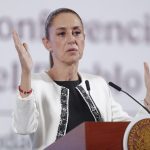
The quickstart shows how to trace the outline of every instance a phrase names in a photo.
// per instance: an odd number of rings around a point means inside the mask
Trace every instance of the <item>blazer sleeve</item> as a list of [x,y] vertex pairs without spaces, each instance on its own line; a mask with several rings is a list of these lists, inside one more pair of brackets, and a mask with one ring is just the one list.
[[36,102],[34,92],[31,93],[28,97],[22,98],[18,91],[16,102],[16,104],[13,111],[12,116],[12,125],[14,132],[21,134],[29,134],[33,133],[37,130],[38,126],[38,121],[39,113],[38,111]]

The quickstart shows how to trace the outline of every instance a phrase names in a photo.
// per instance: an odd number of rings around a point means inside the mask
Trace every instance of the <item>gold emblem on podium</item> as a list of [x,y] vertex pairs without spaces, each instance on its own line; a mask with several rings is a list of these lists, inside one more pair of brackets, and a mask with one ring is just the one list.
[[128,150],[150,150],[150,119],[146,118],[148,119],[143,119],[134,124],[129,133],[128,140]]

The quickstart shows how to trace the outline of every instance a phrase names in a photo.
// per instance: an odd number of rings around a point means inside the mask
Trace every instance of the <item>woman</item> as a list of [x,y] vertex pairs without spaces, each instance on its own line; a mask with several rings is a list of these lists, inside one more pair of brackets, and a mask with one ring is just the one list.
[[[18,97],[13,117],[13,127],[16,133],[25,134],[29,134],[31,138],[33,149],[42,149],[46,147],[75,127],[85,121],[129,121],[130,117],[122,109],[120,105],[113,100],[108,86],[104,79],[98,76],[91,75],[78,72],[79,61],[82,57],[84,48],[85,37],[83,24],[79,15],[72,10],[66,8],[62,8],[54,11],[48,16],[45,27],[45,38],[43,38],[43,43],[46,49],[50,52],[52,60],[51,67],[49,70],[35,75],[31,78],[32,60],[28,50],[27,44],[21,42],[16,32],[13,32],[13,37],[16,49],[19,55],[22,70],[21,77],[21,81],[18,92]],[[147,90],[150,91],[150,76],[147,64],[145,64],[145,78]],[[91,89],[91,97],[88,93],[85,83],[87,79],[90,83]],[[147,91],[146,100],[146,106],[149,107],[150,101],[149,94]]]

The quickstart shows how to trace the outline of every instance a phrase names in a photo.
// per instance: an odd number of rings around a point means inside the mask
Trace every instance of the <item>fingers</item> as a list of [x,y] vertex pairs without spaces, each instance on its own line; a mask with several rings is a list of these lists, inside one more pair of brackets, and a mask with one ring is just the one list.
[[145,73],[149,74],[149,67],[147,63],[145,61],[144,63],[144,67]]
[[28,44],[27,43],[23,43],[23,46],[26,51],[28,55],[29,57],[30,55],[30,54],[28,50]]
[[28,48],[28,45],[25,43],[22,44],[22,43],[17,32],[14,30],[13,29],[12,35],[15,46],[16,49],[19,55],[25,52],[27,52]]
[[23,43],[24,48],[27,50],[28,50],[28,46],[27,43]]
[[21,42],[17,33],[15,30],[13,30],[12,35],[15,46],[17,47],[22,44],[21,43]]
[[150,73],[148,63],[144,62],[144,75],[145,85],[147,89],[147,95],[150,95],[149,91],[150,93]]

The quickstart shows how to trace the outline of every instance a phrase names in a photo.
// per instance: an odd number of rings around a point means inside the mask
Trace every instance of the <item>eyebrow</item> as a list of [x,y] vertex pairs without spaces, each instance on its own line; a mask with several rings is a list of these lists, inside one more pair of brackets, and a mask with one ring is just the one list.
[[[59,27],[55,30],[66,30],[66,27]],[[75,26],[71,29],[81,29],[83,27],[79,26]]]

